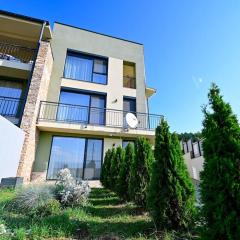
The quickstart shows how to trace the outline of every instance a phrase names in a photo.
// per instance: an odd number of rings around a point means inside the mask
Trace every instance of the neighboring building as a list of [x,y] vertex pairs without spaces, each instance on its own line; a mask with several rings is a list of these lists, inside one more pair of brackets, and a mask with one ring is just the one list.
[[[162,116],[148,113],[148,98],[156,91],[146,86],[143,45],[138,43],[58,23],[54,24],[53,35],[47,21],[36,19],[1,11],[0,16],[0,30],[1,34],[0,55],[0,78],[0,114],[19,126],[25,133],[25,138],[18,169],[17,176],[23,177],[25,181],[33,181],[52,180],[56,179],[56,173],[62,168],[66,167],[70,169],[74,177],[92,180],[99,179],[103,158],[106,150],[118,145],[125,146],[128,141],[134,141],[138,136],[143,136],[154,142],[155,129]],[[133,129],[128,127],[125,117],[131,111],[138,119],[138,126]]]
[[191,139],[187,142],[181,141],[181,145],[184,159],[190,175],[195,186],[197,191],[197,198],[199,201],[200,197],[199,185],[200,181],[200,173],[203,169],[204,160],[203,153],[202,144],[202,140],[201,140],[194,142]]
[[199,181],[200,179],[200,173],[203,169],[203,161],[204,163],[202,144],[202,140],[201,140],[194,142],[191,139],[187,142],[182,141],[181,144],[182,149],[185,162],[189,171],[191,178],[195,180],[195,181]]

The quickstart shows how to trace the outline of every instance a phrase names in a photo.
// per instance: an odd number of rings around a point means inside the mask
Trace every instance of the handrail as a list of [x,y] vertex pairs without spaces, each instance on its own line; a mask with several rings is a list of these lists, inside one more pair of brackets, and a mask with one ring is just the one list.
[[[96,125],[116,127],[128,128],[126,122],[125,117],[128,112],[123,110],[103,108],[87,106],[57,102],[41,101],[40,106],[38,117],[38,121],[53,121],[60,122],[73,123],[77,124],[82,123],[92,125]],[[137,129],[154,130],[158,125],[163,115],[151,114],[147,113],[133,112],[136,116],[138,120],[138,124]]]
[[[74,104],[63,103],[50,101],[40,101],[40,103],[47,103],[54,104],[63,105],[77,107],[91,108],[104,110],[108,110],[121,112],[127,113],[130,111],[126,111],[117,109],[107,108],[91,107],[82,105]],[[133,113],[139,114],[143,114],[155,116],[164,117],[163,115],[148,113],[139,112],[135,112]]]

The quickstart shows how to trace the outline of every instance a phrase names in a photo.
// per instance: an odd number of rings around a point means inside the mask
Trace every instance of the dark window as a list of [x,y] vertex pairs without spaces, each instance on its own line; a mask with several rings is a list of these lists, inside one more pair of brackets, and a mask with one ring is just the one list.
[[124,97],[123,100],[123,119],[124,117],[123,121],[124,127],[127,127],[126,116],[126,114],[130,112],[134,114],[135,116],[136,114],[136,99],[135,99]]
[[124,97],[123,102],[123,111],[128,112],[136,113],[136,99],[135,99]]
[[85,81],[103,84],[107,84],[107,59],[103,58],[96,57],[88,55],[79,54],[70,52],[67,53],[67,54],[64,72],[64,77],[67,78]]
[[127,88],[131,88],[136,89],[136,70],[135,63],[127,62],[124,61],[123,64],[123,86]]
[[89,139],[73,137],[69,137],[53,136],[50,158],[47,177],[49,179],[56,179],[58,171],[64,168],[68,168],[71,172],[72,176],[77,179],[99,179],[100,175],[102,159],[102,145],[103,141],[100,139]]
[[60,98],[60,104],[58,108],[58,114],[57,118],[59,121],[76,122],[88,123],[92,124],[103,125],[105,124],[105,96],[101,95],[86,93],[73,92],[67,91],[61,91]]

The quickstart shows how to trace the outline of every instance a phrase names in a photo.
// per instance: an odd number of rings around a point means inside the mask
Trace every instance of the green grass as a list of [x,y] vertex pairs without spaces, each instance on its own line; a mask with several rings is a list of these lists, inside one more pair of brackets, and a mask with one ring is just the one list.
[[[3,222],[11,231],[15,232],[13,239],[87,239],[138,239],[157,239],[151,234],[154,230],[153,223],[148,215],[140,208],[131,203],[124,203],[113,193],[105,189],[92,189],[89,199],[89,204],[83,208],[67,208],[62,210],[61,214],[42,218],[32,218],[22,214],[18,214],[8,211],[5,207],[14,196],[14,190],[0,190],[0,223]],[[7,238],[0,237],[2,239],[9,239],[9,235]]]

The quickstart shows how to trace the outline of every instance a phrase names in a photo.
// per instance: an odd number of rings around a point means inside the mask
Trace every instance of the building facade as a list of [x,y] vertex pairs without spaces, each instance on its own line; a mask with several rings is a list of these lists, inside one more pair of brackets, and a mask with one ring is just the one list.
[[[19,126],[26,133],[19,164],[17,176],[23,177],[25,182],[32,181],[55,180],[57,172],[63,168],[69,168],[76,179],[99,180],[101,168],[105,152],[110,148],[118,146],[124,146],[130,141],[134,141],[138,136],[143,136],[154,142],[155,129],[162,116],[148,113],[148,98],[155,93],[154,89],[147,87],[145,73],[143,45],[138,43],[55,22],[52,33],[48,22],[1,11],[0,18],[5,24],[0,26],[1,36],[0,61],[4,62],[0,67],[0,114]],[[137,117],[137,126],[131,129],[125,115]],[[26,60],[22,52],[31,53]]]

